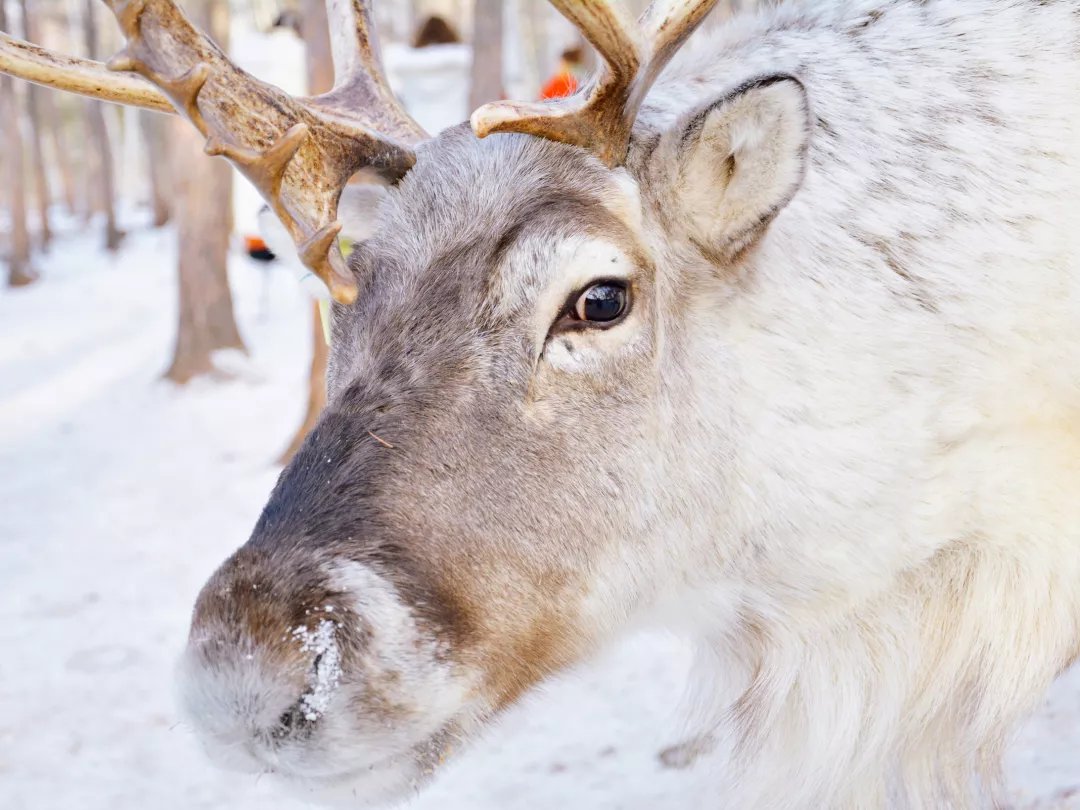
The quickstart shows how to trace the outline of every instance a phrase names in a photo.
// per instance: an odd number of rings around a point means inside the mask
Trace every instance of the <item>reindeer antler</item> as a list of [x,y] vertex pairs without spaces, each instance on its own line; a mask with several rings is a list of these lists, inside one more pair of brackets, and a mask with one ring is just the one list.
[[370,15],[365,0],[326,0],[337,80],[334,90],[316,98],[297,99],[235,67],[210,39],[194,27],[172,0],[106,0],[127,39],[127,46],[108,63],[108,73],[100,63],[66,57],[3,35],[0,39],[0,71],[35,82],[106,100],[154,109],[176,107],[206,138],[206,153],[225,156],[257,187],[294,239],[301,259],[328,287],[338,302],[352,303],[358,290],[346,271],[336,238],[342,226],[336,219],[339,195],[350,178],[362,168],[371,168],[391,180],[401,177],[416,161],[411,147],[427,136],[394,99],[384,76],[372,32]]
[[593,151],[607,166],[614,167],[625,159],[634,120],[646,93],[662,70],[715,4],[717,0],[655,0],[636,24],[621,7],[606,0],[551,0],[552,4],[581,31],[582,35],[597,49],[606,66],[586,90],[570,98],[541,103],[517,102],[497,102],[485,105],[474,112],[470,121],[478,138],[494,132],[521,132],[583,147]]
[[168,113],[174,112],[170,99],[139,76],[123,77],[110,73],[103,63],[54,53],[37,45],[19,40],[0,32],[0,72],[43,85],[108,101]]

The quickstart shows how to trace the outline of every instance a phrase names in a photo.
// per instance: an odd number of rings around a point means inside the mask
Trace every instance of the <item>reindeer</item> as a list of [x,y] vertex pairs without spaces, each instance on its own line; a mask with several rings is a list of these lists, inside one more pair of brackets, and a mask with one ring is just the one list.
[[[707,0],[655,2],[636,23],[615,3],[552,0],[598,50],[604,66],[578,97],[549,104],[501,102],[477,110],[471,122],[429,140],[389,95],[362,0],[328,0],[339,86],[323,97],[295,100],[239,71],[167,0],[113,3],[129,45],[107,70],[3,38],[0,68],[23,78],[123,103],[181,112],[260,189],[335,300],[328,405],[315,430],[281,476],[250,539],[214,573],[198,598],[178,680],[190,720],[220,763],[277,774],[317,796],[363,807],[400,799],[532,687],[636,627],[661,624],[693,640],[699,655],[690,704],[701,731],[669,757],[718,761],[715,806],[745,808],[968,807],[999,802],[998,761],[1007,735],[1080,651],[1080,145],[1080,12],[1066,0],[806,0],[738,18],[674,56],[713,4]],[[375,232],[344,261],[335,249],[337,194],[358,171],[382,177]]]

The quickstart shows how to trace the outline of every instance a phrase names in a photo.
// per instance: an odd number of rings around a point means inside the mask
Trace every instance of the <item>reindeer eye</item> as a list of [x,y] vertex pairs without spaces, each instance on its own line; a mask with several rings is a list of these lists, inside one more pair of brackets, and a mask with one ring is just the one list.
[[611,323],[625,314],[629,298],[626,284],[621,281],[604,281],[592,285],[579,295],[574,303],[571,313],[573,319],[581,322],[602,323]]

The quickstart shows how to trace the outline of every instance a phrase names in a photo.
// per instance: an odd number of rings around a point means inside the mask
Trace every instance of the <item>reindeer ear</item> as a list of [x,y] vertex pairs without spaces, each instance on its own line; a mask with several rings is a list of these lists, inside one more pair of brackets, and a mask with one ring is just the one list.
[[[338,218],[342,223],[341,237],[353,243],[364,241],[374,235],[378,228],[377,209],[387,192],[386,186],[375,183],[348,184],[341,193],[338,208]],[[258,230],[265,243],[275,255],[299,262],[295,247],[287,231],[268,206],[263,206],[258,214]]]
[[674,145],[680,183],[676,197],[683,221],[695,243],[708,254],[724,261],[732,258],[761,235],[780,210],[793,198],[804,176],[810,125],[809,105],[803,85],[791,76],[783,75],[757,79],[690,115],[672,134],[678,140]]
[[343,224],[341,236],[355,243],[363,241],[374,235],[378,228],[377,209],[387,192],[386,186],[379,183],[355,183],[344,186],[338,205],[338,218]]
[[[374,235],[378,227],[377,208],[387,192],[386,185],[365,182],[346,185],[339,198],[338,217],[343,226],[339,236],[346,247],[345,254],[349,253],[347,246],[367,239]],[[295,273],[303,288],[315,298],[327,300],[329,292],[324,283],[304,266],[296,250],[295,244],[279,219],[268,206],[263,206],[257,216],[258,231],[270,251]]]

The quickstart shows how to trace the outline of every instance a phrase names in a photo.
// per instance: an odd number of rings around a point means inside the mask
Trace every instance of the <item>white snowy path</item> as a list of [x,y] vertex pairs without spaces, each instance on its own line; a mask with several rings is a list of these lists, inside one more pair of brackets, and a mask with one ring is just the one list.
[[[299,420],[306,375],[306,305],[284,272],[272,273],[268,318],[258,314],[263,269],[237,255],[232,269],[239,316],[252,356],[225,358],[234,378],[177,389],[159,379],[172,347],[174,292],[171,234],[135,231],[115,260],[101,256],[94,241],[82,235],[62,239],[43,266],[43,282],[23,291],[0,291],[0,807],[4,810],[300,810],[305,804],[284,797],[270,781],[219,773],[200,754],[172,706],[172,665],[185,639],[188,614],[198,589],[217,564],[246,537],[278,472],[272,461]],[[676,733],[671,718],[686,661],[682,649],[666,638],[634,639],[602,661],[563,679],[515,710],[487,738],[453,762],[411,810],[616,810],[723,807],[703,789],[708,774],[663,771],[654,756]],[[1080,671],[1061,679],[1013,748],[1008,775],[1018,807],[1080,808]]]

